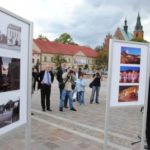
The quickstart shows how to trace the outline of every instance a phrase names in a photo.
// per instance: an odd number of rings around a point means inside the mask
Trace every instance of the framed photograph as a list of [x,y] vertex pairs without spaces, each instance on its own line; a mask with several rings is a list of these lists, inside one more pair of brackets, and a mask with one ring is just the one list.
[[125,102],[129,102],[138,101],[138,95],[139,87],[137,86],[119,86],[118,102],[118,103]]
[[146,90],[146,86],[148,73],[147,71],[149,66],[148,65],[148,56],[149,44],[147,43],[143,43],[128,41],[115,40],[111,40],[110,49],[110,61],[109,70],[110,74],[109,79],[109,83],[110,89],[109,94],[110,106],[127,106],[140,105],[144,105],[145,95],[144,91]]
[[13,58],[7,57],[1,57],[0,55],[0,93],[3,92],[5,92],[15,90],[19,90],[20,88],[20,59]]
[[121,57],[120,61],[121,59],[120,63],[123,64],[140,64],[141,56],[141,49],[140,48],[130,47],[121,46],[121,50],[120,48],[121,52]]
[[120,66],[120,77],[119,82],[122,83],[139,83],[140,71],[140,67],[134,66]]
[[0,103],[0,128],[4,128],[4,127],[14,123],[18,121],[20,116],[20,98],[18,97],[15,98],[6,100],[4,101],[6,102]]

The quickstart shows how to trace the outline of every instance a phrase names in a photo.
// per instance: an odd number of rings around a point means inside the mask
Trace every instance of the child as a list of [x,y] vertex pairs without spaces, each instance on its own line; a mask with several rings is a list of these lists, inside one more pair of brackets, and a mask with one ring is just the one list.
[[81,72],[78,80],[77,78],[76,85],[76,89],[78,93],[78,101],[80,105],[84,104],[84,95],[86,83],[86,80],[84,78],[84,74],[82,73]]

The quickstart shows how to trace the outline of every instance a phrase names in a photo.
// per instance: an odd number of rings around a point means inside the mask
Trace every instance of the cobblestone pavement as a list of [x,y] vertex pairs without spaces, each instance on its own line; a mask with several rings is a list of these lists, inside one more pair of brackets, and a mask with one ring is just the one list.
[[[32,150],[95,150],[102,150],[103,148],[104,129],[105,121],[106,95],[107,93],[107,81],[105,78],[102,82],[102,86],[100,90],[100,104],[90,104],[89,100],[91,92],[91,89],[87,86],[85,94],[85,106],[80,106],[76,101],[74,104],[77,109],[77,112],[70,111],[69,109],[66,109],[62,112],[59,111],[59,93],[57,81],[55,80],[52,86],[51,99],[51,106],[52,112],[42,112],[40,104],[40,91],[36,91],[33,95],[32,102],[32,111],[34,114],[32,117],[32,141],[31,139],[32,146]],[[131,143],[139,140],[137,136],[141,134],[142,114],[140,111],[140,106],[133,107],[118,107],[110,109],[109,132],[108,139],[109,141],[108,146],[108,150],[136,150],[140,149],[140,143],[132,145]],[[20,127],[20,128],[14,131],[3,136],[0,140],[0,150],[21,150],[25,149],[25,132],[24,127]],[[88,84],[90,81],[88,79]]]

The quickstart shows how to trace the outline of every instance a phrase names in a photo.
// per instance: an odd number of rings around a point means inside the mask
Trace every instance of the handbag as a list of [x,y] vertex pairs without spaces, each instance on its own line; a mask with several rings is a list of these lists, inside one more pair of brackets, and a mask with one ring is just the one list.
[[90,89],[91,88],[93,87],[93,83],[92,81],[89,85]]

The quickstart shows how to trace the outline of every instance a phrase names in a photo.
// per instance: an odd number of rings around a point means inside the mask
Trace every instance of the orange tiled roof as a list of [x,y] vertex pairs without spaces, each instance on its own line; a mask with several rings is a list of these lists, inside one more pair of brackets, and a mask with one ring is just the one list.
[[88,57],[94,57],[94,58],[98,56],[98,53],[91,48],[83,46],[74,45],[68,44],[64,44],[55,42],[47,41],[49,40],[34,39],[34,41],[39,48],[40,48],[42,54],[43,53],[58,54],[64,55],[68,55],[72,56],[81,51],[83,53]]

